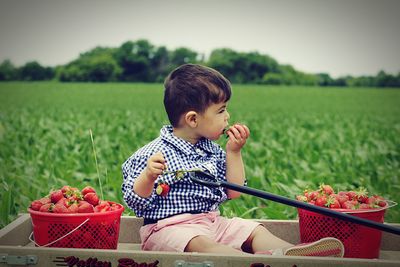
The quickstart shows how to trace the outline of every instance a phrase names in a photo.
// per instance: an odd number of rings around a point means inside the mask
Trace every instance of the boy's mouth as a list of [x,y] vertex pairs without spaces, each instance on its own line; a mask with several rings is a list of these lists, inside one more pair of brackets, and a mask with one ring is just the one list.
[[230,137],[229,136],[227,133],[227,132],[230,126],[229,125],[227,126],[222,130],[222,134],[226,136],[226,137]]

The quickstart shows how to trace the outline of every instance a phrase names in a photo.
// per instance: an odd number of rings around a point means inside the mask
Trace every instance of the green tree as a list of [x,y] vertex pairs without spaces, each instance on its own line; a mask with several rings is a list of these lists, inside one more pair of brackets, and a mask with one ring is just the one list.
[[10,60],[4,60],[0,65],[0,81],[9,81],[17,79],[17,70],[14,66]]
[[278,63],[272,58],[266,55],[262,55],[256,52],[244,53],[239,53],[231,49],[225,48],[213,50],[207,64],[212,67],[218,70],[223,74],[228,77],[229,80],[236,83],[261,83],[265,73],[276,72],[278,71]]
[[172,68],[170,63],[169,62],[169,53],[166,47],[165,46],[161,46],[156,49],[153,56],[150,61],[151,69],[152,73],[151,74],[152,80],[155,82],[163,82],[165,78]]
[[48,80],[53,78],[54,74],[54,73],[53,69],[49,67],[45,67],[41,66],[38,62],[34,61],[27,63],[23,66],[18,69],[19,77],[22,80],[29,81],[33,81]]
[[121,80],[126,81],[143,81],[145,82],[152,81],[151,72],[151,65],[150,58],[154,58],[156,50],[147,40],[139,40],[135,42],[130,41],[126,42],[119,47],[116,52],[115,55],[117,62],[122,69]]
[[377,75],[375,79],[376,79],[376,85],[379,87],[400,87],[400,82],[399,78],[393,75],[385,73],[384,71],[380,71]]
[[330,86],[332,84],[333,80],[330,76],[329,74],[325,73],[318,73],[317,75],[316,73],[317,81],[318,85],[321,86]]
[[197,52],[194,51],[190,49],[183,47],[181,47],[174,50],[170,53],[170,64],[174,66],[177,66],[188,63],[197,63],[197,56],[198,56]]
[[79,58],[71,62],[59,70],[58,75],[60,81],[68,81],[72,82],[77,81],[105,82],[118,80],[118,78],[122,71],[114,57],[115,49],[99,47],[97,47],[87,52],[82,54],[81,54]]
[[211,52],[207,65],[211,67],[216,69],[233,82],[233,81],[235,74],[235,70],[234,66],[237,56],[237,52],[231,49],[227,48],[222,48],[220,49],[216,49]]

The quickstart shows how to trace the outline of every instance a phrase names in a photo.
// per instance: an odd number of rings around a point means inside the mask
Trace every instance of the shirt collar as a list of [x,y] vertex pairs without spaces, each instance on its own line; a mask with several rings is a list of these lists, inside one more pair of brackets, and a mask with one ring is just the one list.
[[194,145],[189,142],[178,137],[173,134],[173,129],[172,125],[164,125],[160,131],[160,137],[165,141],[173,145],[182,151],[186,154],[189,155],[193,153],[198,146],[202,149],[211,153],[214,153],[214,145],[211,140],[204,138],[200,139],[197,144]]

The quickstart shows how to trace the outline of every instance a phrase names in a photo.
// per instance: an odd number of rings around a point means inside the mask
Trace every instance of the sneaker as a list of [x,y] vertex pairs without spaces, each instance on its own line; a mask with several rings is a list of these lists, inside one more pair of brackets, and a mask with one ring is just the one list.
[[299,244],[288,248],[279,249],[275,249],[272,254],[275,255],[298,256],[305,256],[328,257],[343,257],[344,253],[344,247],[341,241],[335,238],[327,237],[314,242],[308,243]]

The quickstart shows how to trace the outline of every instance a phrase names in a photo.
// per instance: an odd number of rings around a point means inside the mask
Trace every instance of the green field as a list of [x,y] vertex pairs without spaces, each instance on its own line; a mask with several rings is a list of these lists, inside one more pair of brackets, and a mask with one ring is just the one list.
[[[243,85],[234,85],[232,98],[228,108],[231,115],[231,122],[242,122],[247,124],[251,131],[251,136],[243,152],[249,186],[292,198],[307,186],[314,188],[323,182],[341,190],[348,190],[363,186],[371,193],[377,193],[396,202],[400,202],[400,90],[332,88],[274,87]],[[105,199],[123,203],[120,187],[122,182],[121,163],[137,149],[158,136],[160,127],[168,121],[162,105],[162,84],[102,84],[78,83],[66,84],[49,82],[45,83],[0,83],[0,198],[1,228],[26,209],[32,200],[46,195],[50,190],[66,184],[81,188],[86,185],[91,185],[100,190],[89,130],[93,132],[94,142]],[[247,218],[295,219],[297,213],[296,209],[244,194],[240,199],[226,202],[222,207],[223,214],[230,216],[235,215]],[[400,222],[400,208],[396,206],[388,210],[385,221]]]

